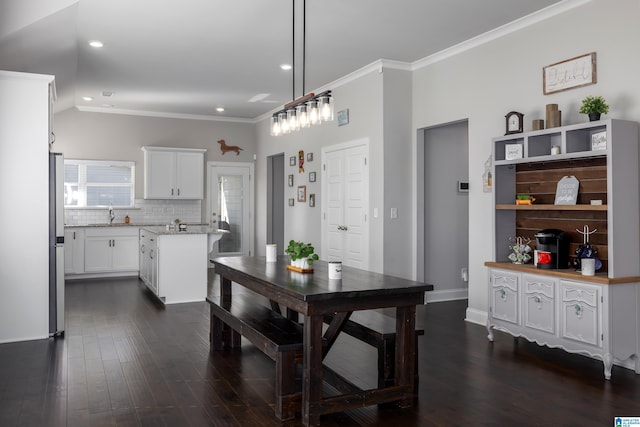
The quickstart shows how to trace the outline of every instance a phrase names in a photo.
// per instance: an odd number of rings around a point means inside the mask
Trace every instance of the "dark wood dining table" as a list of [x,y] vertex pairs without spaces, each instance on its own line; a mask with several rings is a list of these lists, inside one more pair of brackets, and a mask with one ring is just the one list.
[[[314,273],[299,273],[287,269],[288,258],[280,256],[276,262],[266,262],[266,257],[219,257],[212,260],[216,273],[220,275],[220,300],[223,305],[231,304],[233,282],[267,298],[275,310],[285,307],[291,319],[299,314],[303,316],[303,359],[301,405],[302,421],[304,425],[319,425],[321,415],[366,406],[389,402],[397,402],[400,407],[412,407],[417,391],[414,379],[416,362],[415,348],[416,342],[415,327],[416,305],[424,303],[425,292],[433,290],[432,285],[359,269],[343,266],[341,280],[328,279],[328,263],[316,260],[313,265]],[[362,391],[323,365],[323,359],[353,311],[395,307],[396,326],[395,381],[394,385]],[[323,397],[323,382],[331,379],[343,395]],[[333,320],[323,334],[323,319],[325,314],[334,314]]]

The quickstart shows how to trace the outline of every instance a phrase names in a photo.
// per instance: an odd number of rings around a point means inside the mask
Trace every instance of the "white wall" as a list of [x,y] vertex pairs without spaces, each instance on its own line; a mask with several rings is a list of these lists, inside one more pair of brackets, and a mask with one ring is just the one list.
[[[252,162],[255,151],[255,125],[251,123],[240,123],[135,116],[87,112],[80,112],[74,109],[69,109],[55,116],[55,129],[56,137],[55,150],[63,153],[67,159],[115,160],[136,161],[136,178],[135,199],[142,199],[144,194],[144,166],[142,147],[148,145],[157,146],[207,149],[204,161]],[[239,155],[229,151],[223,155],[217,140],[224,139],[228,145],[235,145],[243,148]]]
[[0,220],[3,242],[0,246],[0,343],[47,338],[49,329],[49,132],[49,85],[53,80],[52,76],[0,72],[0,192],[2,199],[0,206]]
[[[321,147],[329,146],[368,138],[370,145],[370,186],[372,190],[370,196],[371,208],[378,207],[382,212],[384,201],[383,182],[384,176],[382,172],[384,161],[382,142],[382,81],[384,74],[377,68],[360,77],[332,89],[335,102],[335,111],[349,109],[349,125],[338,126],[336,121],[326,123],[287,135],[272,137],[269,132],[269,119],[265,118],[257,126],[256,199],[256,254],[265,255],[266,233],[266,157],[280,153],[285,153],[285,244],[291,239],[300,240],[312,243],[319,254],[321,238],[321,215],[323,203],[320,193],[322,182]],[[381,271],[383,263],[383,218],[374,219],[370,213],[370,267],[376,271]],[[310,208],[307,203],[301,204],[296,202],[294,207],[286,206],[287,199],[296,197],[295,189],[299,185],[307,185],[307,194],[316,193],[316,208]],[[314,162],[304,162],[305,174],[299,174],[297,166],[289,166],[289,157],[296,156],[299,150],[314,153]],[[286,187],[286,177],[290,174],[294,174],[294,188]],[[308,183],[308,175],[309,171],[316,171],[316,183]]]
[[[468,118],[469,122],[470,233],[469,252],[470,271],[468,319],[482,322],[487,310],[487,274],[483,263],[492,258],[492,194],[482,192],[483,163],[491,153],[491,138],[504,134],[505,114],[513,109],[525,114],[525,131],[531,130],[531,120],[544,118],[545,104],[557,103],[562,111],[562,124],[571,124],[587,121],[586,117],[577,113],[581,99],[590,94],[603,95],[612,107],[607,117],[640,121],[640,85],[636,83],[640,72],[640,58],[635,54],[640,36],[640,3],[636,0],[594,0],[577,8],[438,62],[427,65],[414,72],[413,89],[413,128],[417,129]],[[545,96],[542,91],[542,67],[589,52],[597,52],[597,84]]]

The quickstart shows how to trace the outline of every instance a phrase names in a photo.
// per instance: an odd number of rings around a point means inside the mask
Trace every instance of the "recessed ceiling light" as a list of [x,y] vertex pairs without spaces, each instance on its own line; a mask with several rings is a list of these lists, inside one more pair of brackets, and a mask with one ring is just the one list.
[[291,70],[292,68],[293,67],[289,64],[284,64],[280,65],[280,67],[282,70]]
[[226,110],[222,107],[217,107],[216,110],[218,112],[223,112]]
[[85,101],[89,102],[94,100],[94,98],[90,96],[84,96],[81,98]]
[[93,40],[88,42],[91,47],[98,48],[102,48],[104,45],[105,44],[101,41],[97,40]]

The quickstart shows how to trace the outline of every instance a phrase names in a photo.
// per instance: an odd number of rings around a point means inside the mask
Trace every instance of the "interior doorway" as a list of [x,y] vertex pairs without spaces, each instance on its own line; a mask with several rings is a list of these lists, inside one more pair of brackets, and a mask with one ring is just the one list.
[[321,258],[328,261],[341,261],[344,265],[364,269],[369,269],[369,220],[367,216],[369,209],[369,169],[367,159],[369,151],[369,143],[368,138],[322,148],[322,197]]
[[417,248],[417,279],[437,285],[437,289],[427,295],[429,302],[468,298],[469,213],[468,136],[468,122],[464,120],[419,130],[417,142],[418,163],[417,220],[418,239]]
[[267,156],[267,244],[277,244],[278,254],[283,254],[285,249],[284,240],[284,215],[285,197],[284,193],[285,177],[284,179],[285,157],[283,152],[272,156]]
[[211,256],[250,256],[254,253],[253,248],[253,222],[251,215],[254,210],[253,205],[253,163],[239,163],[207,162],[207,215],[209,222],[221,229],[230,231],[224,235],[214,247]]

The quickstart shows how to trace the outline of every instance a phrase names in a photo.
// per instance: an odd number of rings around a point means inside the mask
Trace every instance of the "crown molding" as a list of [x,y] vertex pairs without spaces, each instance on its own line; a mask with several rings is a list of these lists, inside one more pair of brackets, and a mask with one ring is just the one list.
[[412,63],[412,70],[417,70],[441,61],[482,45],[520,30],[589,3],[594,0],[564,0],[497,28],[426,57]]
[[115,108],[101,107],[93,107],[76,105],[75,108],[82,112],[88,112],[137,116],[182,119],[189,120],[212,121],[244,123],[256,123],[256,119],[250,119],[227,117],[221,117],[204,115],[188,114],[162,112],[138,110],[119,109]]

